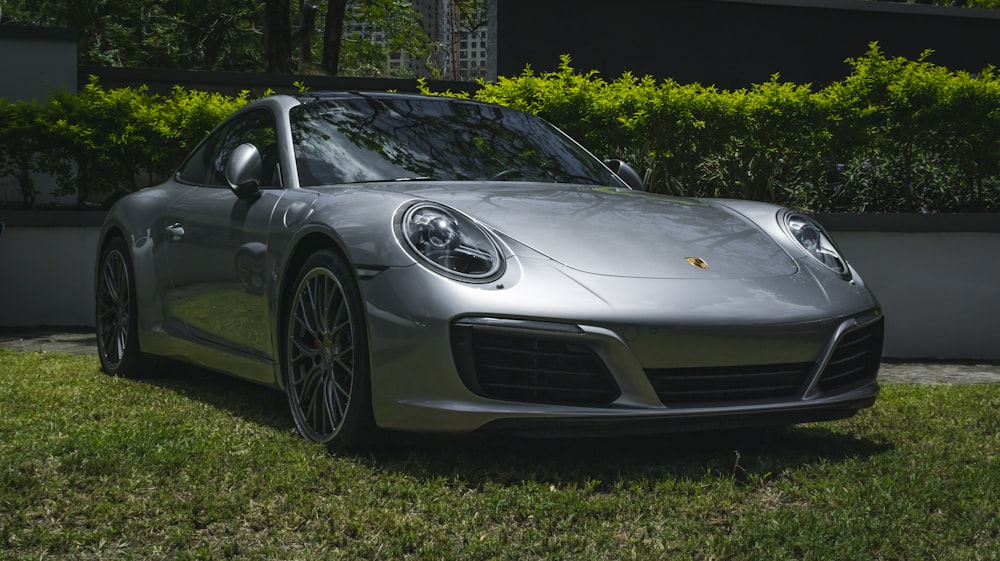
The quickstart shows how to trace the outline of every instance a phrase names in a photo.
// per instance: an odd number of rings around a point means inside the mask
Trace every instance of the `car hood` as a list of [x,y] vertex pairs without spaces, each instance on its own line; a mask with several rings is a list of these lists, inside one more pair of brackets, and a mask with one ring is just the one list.
[[[748,219],[726,208],[703,200],[671,197],[613,188],[504,182],[500,183],[464,183],[460,185],[435,183],[377,184],[370,188],[402,193],[443,204],[463,212],[493,229],[568,267],[593,274],[651,278],[756,278],[791,275],[798,270],[794,262],[776,242]],[[704,264],[704,269],[691,262]]]

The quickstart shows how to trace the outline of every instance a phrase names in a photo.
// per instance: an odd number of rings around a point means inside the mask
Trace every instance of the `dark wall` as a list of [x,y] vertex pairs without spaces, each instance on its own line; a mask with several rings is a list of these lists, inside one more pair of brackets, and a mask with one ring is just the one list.
[[628,70],[636,74],[735,88],[767,80],[773,73],[780,73],[782,80],[820,85],[841,79],[851,71],[843,60],[863,55],[872,41],[878,41],[887,55],[917,58],[926,48],[935,50],[929,61],[957,70],[978,71],[989,65],[1000,66],[1000,11],[880,3],[857,0],[612,0],[497,0],[497,65],[499,76],[517,75],[529,64],[537,71],[554,70],[561,54],[569,54],[577,71],[596,69],[609,80]]
[[11,100],[43,100],[53,91],[64,89],[71,90],[76,87],[77,71],[77,41],[75,33],[64,29],[45,29],[3,25],[0,28],[0,98]]

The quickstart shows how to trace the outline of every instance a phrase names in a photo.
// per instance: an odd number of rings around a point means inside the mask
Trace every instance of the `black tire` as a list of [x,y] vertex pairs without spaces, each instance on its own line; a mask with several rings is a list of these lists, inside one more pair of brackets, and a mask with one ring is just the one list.
[[375,432],[372,410],[369,359],[365,318],[359,290],[350,267],[344,259],[331,250],[320,250],[307,259],[296,278],[283,316],[284,326],[283,381],[293,419],[301,435],[309,441],[323,443],[332,449],[356,450],[372,446]]
[[126,243],[122,238],[117,237],[110,240],[101,253],[95,284],[95,317],[98,353],[103,370],[112,376],[140,377],[144,361],[138,338],[138,320],[134,271],[131,256]]

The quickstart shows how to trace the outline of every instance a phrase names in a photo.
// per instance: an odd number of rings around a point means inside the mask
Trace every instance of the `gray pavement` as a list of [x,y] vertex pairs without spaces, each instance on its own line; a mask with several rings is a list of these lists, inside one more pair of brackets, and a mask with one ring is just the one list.
[[887,361],[882,363],[879,374],[879,381],[891,383],[933,384],[979,384],[1000,383],[1000,363],[968,361],[958,362],[932,361],[910,362]]
[[[881,381],[892,383],[933,384],[977,384],[1000,383],[1000,362],[950,361],[903,361],[889,360],[882,363],[879,377]],[[96,337],[93,331],[88,329],[48,329],[0,328],[0,349],[10,349],[35,352],[61,352],[79,354],[96,354]]]
[[0,349],[8,349],[39,352],[63,352],[75,354],[96,354],[96,335],[92,330],[80,329],[62,329],[54,330],[34,328],[30,329],[10,328],[0,328]]

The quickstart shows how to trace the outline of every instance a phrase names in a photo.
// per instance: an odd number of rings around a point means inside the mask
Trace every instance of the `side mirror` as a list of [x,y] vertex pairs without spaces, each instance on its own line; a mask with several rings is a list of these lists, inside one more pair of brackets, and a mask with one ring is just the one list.
[[252,144],[246,143],[238,146],[231,152],[225,166],[225,177],[230,188],[237,197],[251,203],[257,200],[261,196],[259,188],[262,183],[263,164],[259,150]]
[[639,175],[630,165],[619,159],[611,159],[604,163],[631,188],[634,190],[645,191],[646,188],[642,179]]

